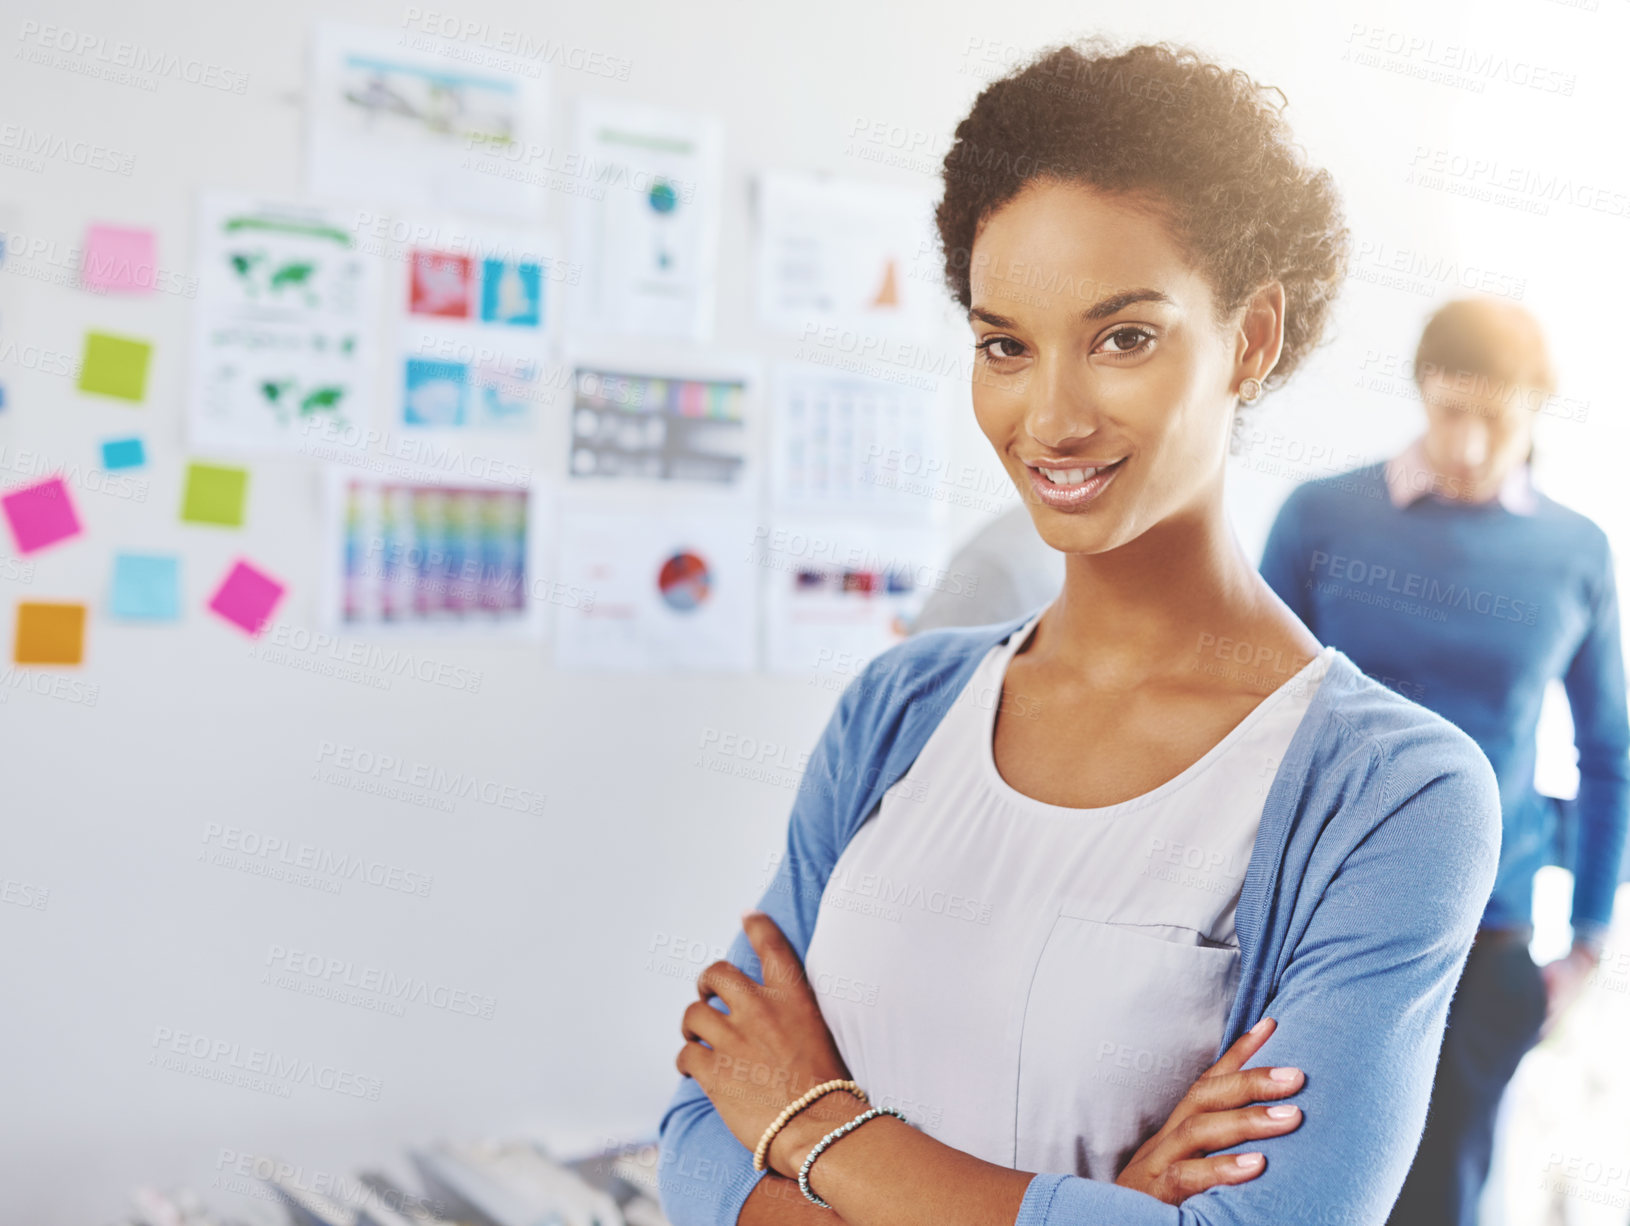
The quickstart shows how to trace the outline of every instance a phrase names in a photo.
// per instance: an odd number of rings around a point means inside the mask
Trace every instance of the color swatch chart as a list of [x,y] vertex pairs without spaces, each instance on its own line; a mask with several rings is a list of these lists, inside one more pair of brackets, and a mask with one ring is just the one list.
[[381,483],[359,480],[346,484],[342,620],[349,625],[430,625],[441,623],[511,621],[523,618],[527,603],[527,490],[406,483]]
[[577,478],[635,478],[736,483],[745,462],[744,384],[738,381],[666,378],[581,369],[576,371],[570,459],[570,473]]

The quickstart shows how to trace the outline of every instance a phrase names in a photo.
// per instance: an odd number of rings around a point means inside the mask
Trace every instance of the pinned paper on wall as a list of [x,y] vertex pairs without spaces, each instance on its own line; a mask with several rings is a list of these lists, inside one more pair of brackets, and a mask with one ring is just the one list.
[[397,335],[399,347],[396,424],[405,428],[516,431],[527,429],[543,409],[553,403],[558,391],[548,358],[556,309],[553,292],[568,274],[553,236],[541,231],[507,228],[500,225],[416,220],[408,226],[416,239],[402,251]]
[[[308,103],[307,165],[309,189],[316,194],[409,208],[466,211],[523,219],[541,216],[546,193],[541,177],[550,149],[547,130],[547,73],[535,62],[526,74],[495,65],[412,47],[397,30],[319,21],[314,31]],[[534,166],[533,174],[516,174],[517,167]]]
[[138,436],[104,441],[101,446],[103,468],[111,471],[144,466],[146,461],[144,443]]
[[193,462],[188,464],[180,519],[188,522],[235,527],[243,525],[249,473],[246,469]]
[[773,407],[770,490],[778,508],[801,512],[879,512],[914,520],[934,520],[946,504],[967,494],[944,459],[939,429],[938,398],[930,391],[805,363],[778,364],[772,378]]
[[574,371],[569,448],[569,472],[581,482],[636,479],[740,485],[747,460],[746,401],[747,375],[667,370],[661,373],[640,373],[598,363],[581,365]]
[[77,603],[25,602],[17,604],[13,655],[14,663],[37,665],[80,665],[83,659],[86,606]]
[[80,534],[82,528],[66,484],[61,477],[52,477],[0,496],[0,506],[4,511],[17,551],[25,555]]
[[937,562],[943,550],[938,534],[926,527],[892,526],[869,520],[815,519],[777,519],[755,534],[751,561],[767,575],[765,606],[767,668],[771,671],[795,674],[841,687],[867,660],[906,637],[908,622],[933,589],[959,590],[972,581],[967,576],[950,576]]
[[157,279],[155,235],[152,230],[97,224],[87,227],[81,271],[81,285],[87,289],[135,294],[153,293]]
[[565,671],[747,672],[755,666],[758,587],[748,556],[753,530],[752,516],[680,506],[623,511],[582,504],[562,509],[558,576],[567,589],[588,597],[557,611],[556,665]]
[[326,445],[363,439],[369,414],[378,326],[378,259],[360,250],[353,217],[335,208],[265,201],[230,193],[209,193],[200,200],[198,232],[199,283],[189,405],[190,438],[198,448],[301,450],[320,435]]
[[722,127],[716,119],[650,106],[603,99],[583,99],[577,105],[576,148],[586,166],[596,167],[596,192],[575,194],[574,249],[586,266],[573,320],[574,331],[585,334],[658,337],[704,341],[713,335],[718,236],[722,193]]
[[335,469],[330,474],[327,504],[322,620],[327,626],[353,633],[492,639],[540,639],[552,590],[542,573],[545,511],[540,494],[527,483],[507,484],[400,477],[385,479],[355,475]]
[[152,345],[144,341],[92,331],[86,333],[78,385],[81,391],[137,402],[144,400]]
[[135,620],[164,621],[177,619],[180,614],[179,559],[172,555],[115,554],[110,603],[110,611],[114,617]]
[[[886,336],[931,336],[945,323],[948,309],[933,217],[935,199],[929,192],[792,172],[769,172],[759,181],[757,275],[759,314],[766,327],[819,344],[828,337],[834,359],[888,360],[881,344]],[[844,333],[858,333],[848,342],[857,352],[844,351]],[[901,355],[908,364],[919,357],[914,353]]]
[[245,561],[237,559],[207,604],[211,610],[252,636],[257,637],[286,591],[285,585]]

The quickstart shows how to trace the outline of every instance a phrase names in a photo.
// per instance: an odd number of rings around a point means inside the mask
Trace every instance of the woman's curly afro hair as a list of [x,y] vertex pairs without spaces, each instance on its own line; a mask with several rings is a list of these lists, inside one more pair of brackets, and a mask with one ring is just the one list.
[[1030,63],[985,87],[958,128],[943,165],[944,193],[936,212],[948,286],[964,308],[970,307],[970,255],[981,224],[1034,180],[1074,182],[1153,205],[1215,291],[1220,319],[1228,319],[1262,286],[1278,280],[1286,293],[1283,351],[1266,385],[1282,383],[1322,335],[1333,298],[1345,274],[1349,240],[1332,176],[1310,165],[1283,118],[1284,95],[1237,70],[1223,69],[1187,49],[1163,43],[1117,51],[1097,39],[1045,50]]

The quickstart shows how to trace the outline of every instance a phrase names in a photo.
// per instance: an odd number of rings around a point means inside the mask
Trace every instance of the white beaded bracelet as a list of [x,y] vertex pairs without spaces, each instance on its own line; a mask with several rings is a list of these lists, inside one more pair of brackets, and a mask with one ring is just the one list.
[[809,1173],[816,1159],[830,1144],[866,1122],[883,1114],[891,1115],[909,1124],[909,1120],[898,1110],[887,1107],[874,1107],[825,1135],[811,1150],[801,1166],[799,1174],[799,1186],[805,1198],[821,1208],[831,1209],[830,1205],[812,1191],[809,1181]]
[[839,1090],[845,1090],[853,1094],[863,1102],[869,1103],[866,1093],[853,1080],[833,1079],[815,1086],[798,1099],[787,1105],[761,1136],[753,1157],[753,1166],[756,1171],[767,1170],[767,1155],[774,1137],[794,1116],[825,1094]]

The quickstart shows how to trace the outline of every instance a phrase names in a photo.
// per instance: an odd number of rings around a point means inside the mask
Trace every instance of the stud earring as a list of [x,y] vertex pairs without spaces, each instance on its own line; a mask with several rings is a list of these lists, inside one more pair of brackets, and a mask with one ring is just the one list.
[[1261,396],[1263,389],[1261,381],[1254,377],[1247,377],[1240,385],[1238,395],[1247,403],[1254,403]]

